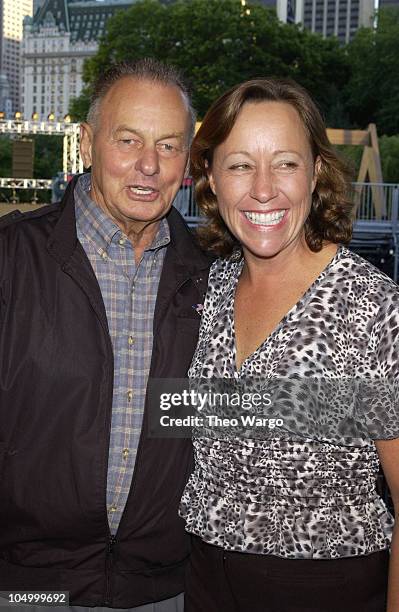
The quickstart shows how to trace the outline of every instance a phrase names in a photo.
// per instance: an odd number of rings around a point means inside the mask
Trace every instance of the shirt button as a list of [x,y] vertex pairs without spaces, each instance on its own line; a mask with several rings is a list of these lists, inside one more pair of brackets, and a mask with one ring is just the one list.
[[131,390],[130,389],[127,393],[127,398],[129,402],[132,400],[133,396],[133,391]]
[[118,240],[118,243],[120,246],[124,246],[125,243],[125,239],[122,238]]
[[131,346],[134,344],[134,340],[133,336],[129,336],[128,339],[128,345]]
[[101,254],[101,256],[103,260],[107,260],[108,258],[108,256],[106,252],[104,250]]
[[117,507],[115,505],[111,505],[109,509],[109,512],[113,513],[117,511]]
[[125,448],[124,450],[123,448],[122,455],[124,460],[127,460],[129,453],[129,449]]

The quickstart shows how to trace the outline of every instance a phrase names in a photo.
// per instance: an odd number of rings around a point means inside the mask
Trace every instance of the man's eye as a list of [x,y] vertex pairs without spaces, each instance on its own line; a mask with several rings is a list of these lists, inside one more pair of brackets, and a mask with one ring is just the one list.
[[174,153],[178,151],[177,147],[174,145],[170,143],[159,143],[158,146],[159,150],[166,153]]

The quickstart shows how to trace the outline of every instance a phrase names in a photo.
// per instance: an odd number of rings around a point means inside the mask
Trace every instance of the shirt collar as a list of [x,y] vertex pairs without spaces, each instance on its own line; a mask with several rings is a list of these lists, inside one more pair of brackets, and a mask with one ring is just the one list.
[[[89,193],[91,185],[91,176],[89,172],[79,177],[75,189],[75,199],[76,221],[77,231],[93,242],[96,246],[99,252],[106,252],[113,241],[117,241],[122,237],[126,238],[128,244],[131,244],[116,223],[90,198]],[[152,243],[144,251],[154,251],[167,245],[170,241],[170,235],[169,226],[166,219],[161,219],[158,230]]]

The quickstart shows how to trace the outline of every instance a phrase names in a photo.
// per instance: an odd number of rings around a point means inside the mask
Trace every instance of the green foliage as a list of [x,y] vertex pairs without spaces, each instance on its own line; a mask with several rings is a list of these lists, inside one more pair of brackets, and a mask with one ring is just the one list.
[[350,119],[354,126],[364,127],[371,122],[376,122],[379,134],[399,134],[399,65],[398,61],[399,53],[399,8],[390,8],[381,10],[378,15],[378,26],[376,30],[366,29],[359,30],[353,41],[348,47],[348,57],[351,67],[351,77],[345,90],[347,107]]
[[382,168],[384,180],[386,182],[399,183],[399,134],[394,136],[382,136],[379,140],[379,144],[382,163]]
[[0,177],[11,177],[12,163],[12,144],[11,140],[9,136],[1,136],[0,141]]
[[35,141],[34,174],[34,178],[51,178],[56,175],[57,172],[62,171],[63,159],[63,136],[53,136],[37,135],[33,137]]
[[169,5],[162,4],[156,0],[143,0],[134,4],[127,10],[117,13],[108,23],[107,33],[99,48],[98,53],[85,63],[84,78],[87,86],[84,92],[72,105],[70,114],[79,119],[84,118],[92,85],[98,76],[113,63],[122,60],[133,60],[147,56],[154,57],[173,64],[182,69],[192,82],[194,104],[201,118],[215,99],[233,85],[250,78],[268,75],[294,78],[311,92],[319,103],[331,125],[341,125],[346,115],[341,100],[341,92],[349,76],[349,68],[346,54],[335,39],[323,40],[320,36],[312,34],[293,25],[287,25],[280,22],[273,11],[261,5],[251,5],[249,15],[237,0],[179,0]]
[[345,162],[351,174],[352,180],[356,181],[358,174],[360,166],[363,149],[364,148],[359,146],[345,145],[335,146],[335,148],[338,154]]
[[69,112],[73,121],[83,121],[86,119],[89,108],[90,96],[90,90],[88,87],[84,87],[81,94],[78,98],[72,98],[69,108]]

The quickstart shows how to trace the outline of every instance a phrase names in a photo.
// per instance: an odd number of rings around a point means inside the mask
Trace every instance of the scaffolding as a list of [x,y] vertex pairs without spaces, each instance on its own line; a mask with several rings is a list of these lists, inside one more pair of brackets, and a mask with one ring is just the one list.
[[[80,123],[47,121],[21,120],[13,120],[0,120],[0,134],[23,136],[32,135],[63,136],[63,159],[62,171],[67,175],[71,175],[83,172],[83,162],[80,153],[79,142]],[[0,187],[11,189],[51,189],[51,180],[44,179],[10,178],[1,178]]]
[[0,188],[9,189],[23,189],[46,190],[52,190],[53,180],[51,179],[38,179],[28,178],[30,179],[22,178],[24,179],[16,178],[0,178]]

